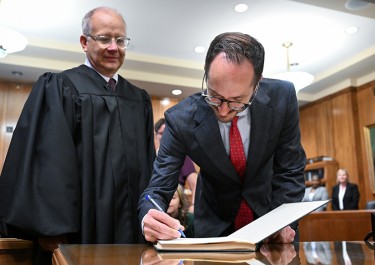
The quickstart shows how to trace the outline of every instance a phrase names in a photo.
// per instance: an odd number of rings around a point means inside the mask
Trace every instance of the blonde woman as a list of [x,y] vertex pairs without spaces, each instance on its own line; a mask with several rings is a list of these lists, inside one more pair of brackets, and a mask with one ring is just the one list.
[[357,184],[351,183],[349,181],[349,175],[347,169],[339,169],[337,172],[337,184],[332,189],[332,210],[352,210],[359,209],[359,198],[360,196]]

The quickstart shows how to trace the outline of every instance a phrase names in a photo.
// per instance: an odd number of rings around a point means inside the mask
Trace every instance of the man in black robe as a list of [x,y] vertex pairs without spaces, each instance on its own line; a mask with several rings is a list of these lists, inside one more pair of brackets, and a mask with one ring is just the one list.
[[[137,217],[137,205],[140,195],[148,184],[155,155],[153,135],[153,118],[151,100],[147,92],[136,87],[116,73],[124,61],[126,47],[129,40],[126,36],[126,24],[122,16],[114,9],[102,7],[88,12],[82,22],[82,34],[80,41],[87,58],[84,65],[59,73],[47,73],[41,76],[34,86],[26,103],[16,126],[0,179],[0,235],[7,237],[15,237],[33,240],[38,249],[49,263],[51,257],[50,253],[46,256],[45,250],[52,252],[61,243],[142,243],[143,238]],[[111,77],[117,82],[114,88],[106,83]],[[42,263],[37,254],[36,263]]]

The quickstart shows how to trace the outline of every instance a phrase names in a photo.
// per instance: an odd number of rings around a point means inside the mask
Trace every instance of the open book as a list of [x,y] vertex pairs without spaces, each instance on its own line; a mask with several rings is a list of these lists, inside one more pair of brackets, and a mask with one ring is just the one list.
[[162,260],[168,260],[175,259],[173,260],[194,261],[216,262],[235,263],[246,263],[250,260],[256,259],[256,255],[255,252],[216,252],[190,252],[184,251],[186,252],[159,252],[158,255]]
[[331,200],[327,200],[323,201],[302,202],[292,203],[287,203],[280,206],[226,237],[194,238],[180,238],[172,240],[160,240],[153,246],[160,251],[255,251],[258,243],[297,220],[318,208],[328,203]]

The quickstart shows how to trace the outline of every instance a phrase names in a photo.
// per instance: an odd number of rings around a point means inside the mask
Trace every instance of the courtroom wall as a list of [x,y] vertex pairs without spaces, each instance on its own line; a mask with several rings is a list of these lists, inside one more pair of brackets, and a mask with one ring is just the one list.
[[[301,130],[302,144],[305,149],[308,158],[320,156],[330,156],[336,160],[340,168],[346,168],[349,172],[351,181],[359,185],[361,195],[360,202],[360,208],[364,208],[367,200],[375,200],[375,197],[370,185],[371,177],[369,173],[374,168],[373,164],[369,164],[365,155],[364,126],[375,125],[375,98],[374,94],[375,84],[375,80],[358,88],[351,87],[307,105],[300,108],[300,126]],[[334,175],[328,177],[335,178],[337,177]]]

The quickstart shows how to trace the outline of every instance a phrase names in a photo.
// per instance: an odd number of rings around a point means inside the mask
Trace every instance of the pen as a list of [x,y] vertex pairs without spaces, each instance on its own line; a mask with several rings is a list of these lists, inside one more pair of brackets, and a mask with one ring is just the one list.
[[[163,210],[151,196],[147,194],[146,196],[146,200],[152,201],[151,202],[159,211],[164,212]],[[178,230],[183,237],[186,238],[185,234],[184,233],[181,229],[178,229]]]

